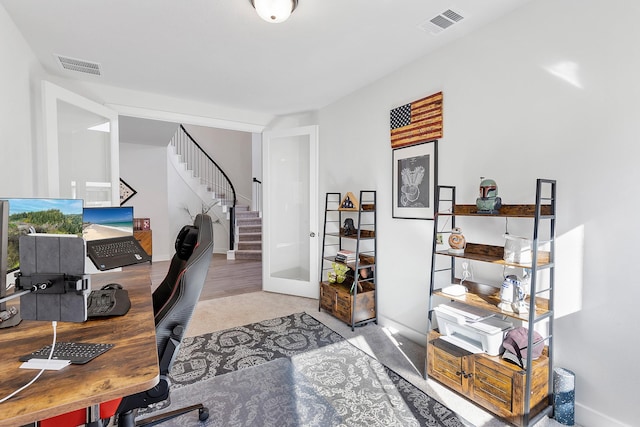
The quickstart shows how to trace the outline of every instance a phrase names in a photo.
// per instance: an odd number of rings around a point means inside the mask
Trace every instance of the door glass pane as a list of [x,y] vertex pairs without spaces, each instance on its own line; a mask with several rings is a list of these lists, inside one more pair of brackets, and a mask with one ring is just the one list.
[[272,168],[271,178],[272,182],[271,211],[272,216],[270,238],[270,266],[269,270],[272,277],[310,281],[310,229],[309,218],[310,200],[309,195],[310,143],[309,136],[300,136],[282,137],[272,140],[269,161]]
[[111,167],[111,149],[109,119],[62,101],[57,100],[58,116],[59,183],[60,198],[71,198],[84,199],[85,206],[110,206],[112,202]]

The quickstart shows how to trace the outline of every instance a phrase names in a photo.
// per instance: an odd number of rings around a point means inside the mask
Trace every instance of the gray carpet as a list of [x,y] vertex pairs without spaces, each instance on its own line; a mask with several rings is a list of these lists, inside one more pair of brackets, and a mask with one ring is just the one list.
[[415,387],[400,376],[351,344],[322,323],[305,313],[299,313],[284,317],[185,339],[171,374],[172,384],[170,402],[165,402],[147,410],[143,416],[154,415],[176,408],[202,402],[209,408],[210,416],[206,422],[200,424],[195,413],[184,415],[162,424],[168,426],[206,425],[211,426],[428,426],[462,427],[466,425],[456,414]]

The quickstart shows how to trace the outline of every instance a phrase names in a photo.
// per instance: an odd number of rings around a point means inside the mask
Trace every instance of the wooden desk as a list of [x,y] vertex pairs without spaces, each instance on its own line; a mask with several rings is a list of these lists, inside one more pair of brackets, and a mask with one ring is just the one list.
[[139,241],[140,244],[145,251],[149,256],[153,256],[152,246],[153,248],[152,241],[152,230],[134,230],[133,234],[135,239]]
[[[98,289],[104,284],[116,282],[128,290],[132,308],[125,316],[89,321],[81,323],[57,322],[57,342],[77,341],[116,344],[113,348],[84,365],[70,365],[59,371],[45,371],[35,383],[0,405],[0,426],[19,426],[149,389],[159,382],[158,360],[151,294],[151,282],[146,271],[130,271],[92,275],[92,289]],[[40,371],[21,369],[18,358],[51,343],[53,335],[51,322],[23,320],[18,326],[0,330],[0,399],[29,382]]]

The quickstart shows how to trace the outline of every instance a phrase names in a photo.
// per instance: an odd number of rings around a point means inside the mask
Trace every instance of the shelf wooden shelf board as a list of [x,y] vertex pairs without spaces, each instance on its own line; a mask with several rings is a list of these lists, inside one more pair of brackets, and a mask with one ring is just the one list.
[[355,208],[344,208],[332,209],[328,209],[328,211],[333,211],[352,212],[357,212],[360,210],[364,212],[370,212],[375,210],[375,205],[373,204],[362,204],[361,209]]
[[[348,262],[336,261],[334,257],[330,257],[325,256],[323,259],[329,262],[335,262],[339,264],[343,264],[346,265],[353,270],[355,269],[355,262],[351,261],[352,262]],[[369,262],[362,260],[358,263],[358,268],[364,268],[375,267],[375,262]],[[327,270],[331,268],[323,268]]]
[[[352,286],[353,282],[351,281],[348,283],[331,283],[327,281],[321,281],[320,283],[328,286],[336,288],[340,288],[349,292]],[[358,293],[374,291],[375,285],[366,280],[359,280],[359,284],[366,286],[368,288],[358,292]]]
[[[508,266],[527,268],[531,268],[531,264],[515,263],[511,263],[504,260],[504,247],[500,246],[488,245],[471,243],[467,243],[466,247],[463,254],[450,254],[447,249],[435,252],[440,255],[445,255],[485,262]],[[547,251],[538,251],[537,267],[543,267],[550,264],[550,253]]]
[[[439,289],[434,291],[434,294],[451,300],[463,302],[463,303],[495,313],[525,321],[529,321],[529,314],[525,313],[521,314],[503,311],[497,307],[500,302],[500,289],[490,285],[467,281],[462,284],[470,291],[459,297],[449,295],[444,293]],[[536,300],[537,305],[536,310],[536,316],[540,316],[548,312],[548,299],[537,297]],[[529,303],[528,297],[526,302]]]
[[[478,212],[476,205],[455,204],[453,208],[453,212],[438,212],[437,215],[450,216],[471,216],[494,217],[510,217],[533,218],[535,217],[535,205],[522,204],[506,205],[502,205],[498,213],[484,213]],[[541,211],[542,217],[549,218],[553,216],[552,207],[551,205],[541,205]]]
[[[332,233],[326,233],[327,236],[331,236],[336,237],[351,239],[356,239],[358,238],[357,234],[349,235],[344,235],[344,233],[330,232]],[[376,237],[373,235],[368,235],[368,236],[361,232],[360,240],[374,239]],[[370,232],[368,233],[372,233],[374,232]]]

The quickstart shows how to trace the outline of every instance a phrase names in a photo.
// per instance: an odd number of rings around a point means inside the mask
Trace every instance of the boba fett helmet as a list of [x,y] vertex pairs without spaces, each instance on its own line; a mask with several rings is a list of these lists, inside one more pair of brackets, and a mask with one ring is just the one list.
[[479,213],[497,213],[501,207],[501,199],[498,195],[498,187],[495,180],[482,177],[479,188],[479,196],[476,200],[476,206]]
[[480,191],[479,198],[494,198],[498,196],[498,189],[497,184],[494,179],[489,179],[482,177],[481,180],[479,189]]

